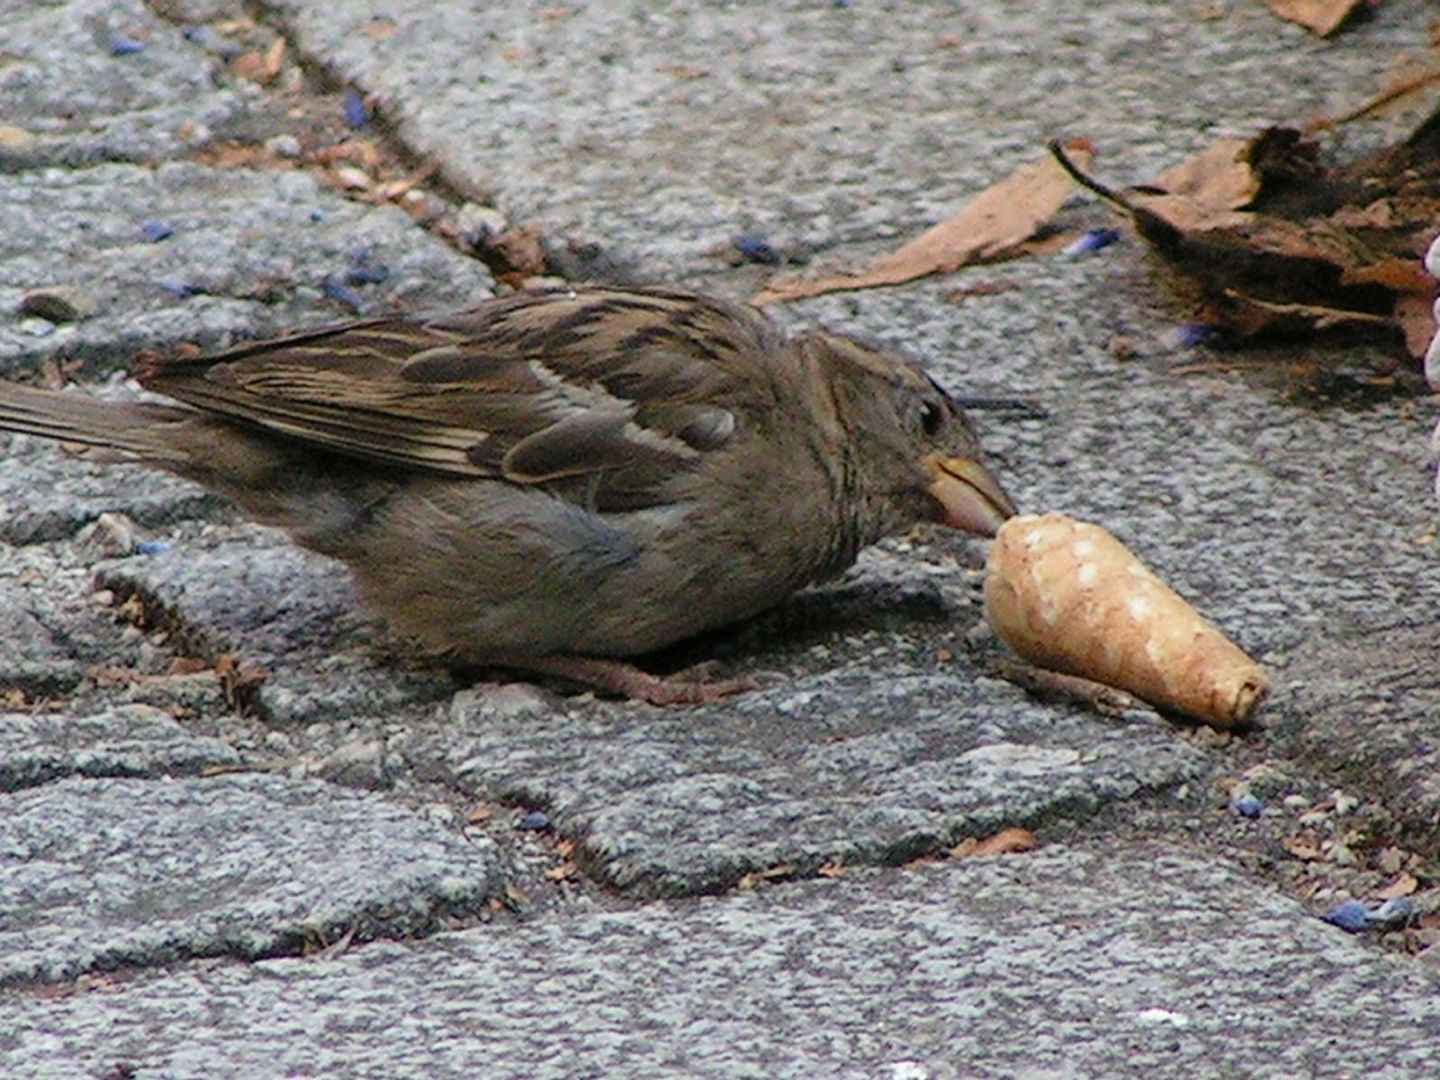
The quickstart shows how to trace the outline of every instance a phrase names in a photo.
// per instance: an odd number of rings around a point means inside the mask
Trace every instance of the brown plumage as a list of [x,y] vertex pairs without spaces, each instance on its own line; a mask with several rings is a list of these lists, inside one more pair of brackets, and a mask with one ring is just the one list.
[[978,445],[967,418],[929,377],[909,362],[819,330],[788,340],[756,310],[676,291],[591,290],[512,295],[454,315],[373,319],[246,345],[199,358],[154,362],[137,373],[143,385],[183,405],[120,404],[0,383],[0,428],[124,450],[140,460],[198,481],[230,497],[256,520],[285,528],[302,544],[348,563],[368,600],[400,630],[456,662],[516,666],[565,674],[653,700],[703,699],[715,688],[653,679],[630,667],[594,661],[644,653],[763,610],[801,586],[838,574],[871,542],[927,519],[990,535],[1014,509],[978,461]]

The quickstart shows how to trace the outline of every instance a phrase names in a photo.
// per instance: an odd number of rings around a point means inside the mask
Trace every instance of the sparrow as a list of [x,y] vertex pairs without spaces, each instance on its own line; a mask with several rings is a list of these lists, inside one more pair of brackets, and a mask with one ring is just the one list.
[[398,631],[454,667],[505,668],[555,676],[654,704],[706,701],[754,684],[660,678],[623,660],[754,615],[802,587],[840,574],[871,543],[929,521],[989,537],[1016,511],[981,459],[975,429],[957,403],[916,363],[820,328],[789,337],[756,308],[677,290],[586,288],[511,294],[456,313],[359,320],[190,357],[150,358],[135,369],[139,383],[175,404],[119,403],[0,381],[0,429],[100,447],[219,491],[257,522],[281,527],[300,544],[348,565],[363,597]]

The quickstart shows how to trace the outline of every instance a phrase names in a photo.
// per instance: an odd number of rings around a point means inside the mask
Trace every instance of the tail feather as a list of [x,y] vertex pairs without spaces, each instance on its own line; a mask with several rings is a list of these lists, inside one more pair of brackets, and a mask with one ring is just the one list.
[[161,434],[166,426],[186,419],[194,414],[180,408],[140,403],[107,401],[76,392],[61,392],[36,389],[0,380],[0,430],[26,434],[62,441],[126,451],[150,460],[181,460],[187,456],[176,448],[167,446]]

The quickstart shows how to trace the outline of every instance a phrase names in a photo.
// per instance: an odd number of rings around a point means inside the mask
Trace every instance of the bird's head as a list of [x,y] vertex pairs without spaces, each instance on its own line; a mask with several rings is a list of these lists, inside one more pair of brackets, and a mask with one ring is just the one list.
[[933,521],[979,535],[992,536],[1016,510],[1005,491],[981,461],[979,441],[970,420],[944,389],[918,366],[902,358],[839,335],[816,331],[801,338],[801,349],[821,373],[829,391],[860,490],[867,498],[881,500],[888,526],[899,529],[919,521]]

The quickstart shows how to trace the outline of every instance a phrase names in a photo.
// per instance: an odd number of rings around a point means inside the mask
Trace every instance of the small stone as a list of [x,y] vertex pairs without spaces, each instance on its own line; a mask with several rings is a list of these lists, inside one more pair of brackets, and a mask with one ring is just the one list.
[[1332,794],[1331,798],[1334,805],[1334,811],[1337,815],[1344,816],[1350,814],[1359,806],[1360,802],[1358,798],[1345,794],[1337,788]]
[[99,303],[92,294],[80,288],[72,286],[53,286],[33,290],[23,295],[18,308],[20,314],[40,317],[52,323],[62,323],[80,320],[94,313]]
[[82,550],[93,557],[104,558],[124,557],[134,553],[137,545],[137,527],[134,521],[123,513],[101,513],[97,519],[84,527],[76,536],[76,542]]
[[455,214],[455,226],[460,233],[468,238],[500,234],[508,229],[508,222],[504,214],[494,207],[467,201]]
[[1338,866],[1356,866],[1359,861],[1351,848],[1338,840],[1326,848],[1325,856],[1328,861]]
[[282,134],[271,137],[263,144],[266,152],[276,157],[287,159],[299,158],[302,149],[298,138],[290,134]]
[[371,176],[364,169],[351,165],[339,165],[332,170],[335,178],[344,188],[351,190],[364,190],[372,186],[373,181]]
[[38,141],[38,137],[33,133],[23,128],[13,125],[0,123],[0,150],[9,150],[16,151],[28,149]]

